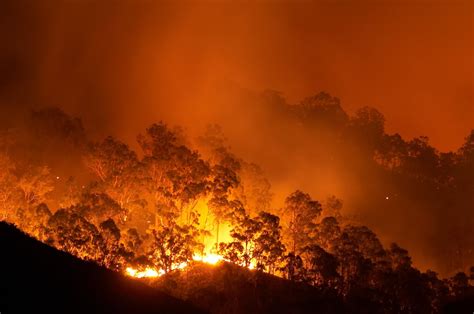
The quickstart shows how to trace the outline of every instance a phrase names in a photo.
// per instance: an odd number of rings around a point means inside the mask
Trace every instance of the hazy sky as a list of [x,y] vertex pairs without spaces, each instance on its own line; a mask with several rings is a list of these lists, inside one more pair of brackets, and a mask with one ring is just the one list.
[[364,105],[375,106],[386,116],[388,132],[399,132],[408,138],[419,135],[428,135],[435,146],[443,150],[456,149],[474,126],[473,77],[473,1],[256,1],[212,1],[175,4],[161,1],[51,1],[22,1],[4,0],[0,6],[2,48],[0,52],[0,103],[3,108],[16,106],[59,105],[83,116],[90,125],[112,125],[134,133],[152,119],[162,119],[185,123],[225,106],[225,102],[216,100],[215,93],[225,81],[253,90],[273,89],[280,91],[291,103],[322,90],[341,98],[344,108],[350,112]]

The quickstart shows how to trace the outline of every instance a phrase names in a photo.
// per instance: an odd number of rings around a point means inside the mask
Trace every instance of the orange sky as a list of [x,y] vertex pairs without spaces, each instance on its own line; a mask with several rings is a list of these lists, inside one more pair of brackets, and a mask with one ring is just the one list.
[[4,48],[0,55],[6,75],[0,81],[0,96],[4,94],[2,106],[31,102],[38,104],[61,105],[95,123],[100,121],[118,125],[134,134],[153,118],[186,123],[188,116],[215,110],[224,104],[217,103],[214,94],[220,84],[228,81],[253,90],[274,89],[282,92],[291,103],[322,90],[341,98],[344,108],[350,112],[364,105],[375,106],[386,116],[388,132],[399,132],[408,138],[419,135],[428,135],[433,144],[442,150],[456,149],[474,126],[473,77],[473,1],[257,1],[235,1],[186,2],[178,5],[159,1],[73,1],[25,2],[21,4],[6,0],[1,36]]

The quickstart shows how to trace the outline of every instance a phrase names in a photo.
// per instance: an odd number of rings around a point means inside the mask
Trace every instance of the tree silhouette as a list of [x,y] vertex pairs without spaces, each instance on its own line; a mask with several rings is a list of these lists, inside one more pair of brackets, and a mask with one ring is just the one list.
[[177,135],[168,129],[166,125],[161,124],[154,124],[146,130],[145,135],[138,136],[138,141],[145,155],[143,162],[147,176],[147,185],[156,209],[155,228],[160,224],[166,223],[167,220],[172,220],[181,215],[185,207],[195,201],[206,192],[207,180],[209,173],[209,166],[200,158],[198,153],[179,143]]
[[51,231],[50,237],[55,246],[80,258],[88,260],[102,261],[104,253],[103,250],[103,240],[97,227],[78,214],[74,208],[69,209],[61,209],[54,213],[54,214],[48,222],[48,227]]
[[278,216],[265,212],[259,212],[261,213],[255,218],[260,226],[260,229],[254,241],[255,243],[255,247],[253,251],[253,255],[256,260],[257,268],[267,272],[273,274],[281,262],[285,248],[281,241],[281,233],[280,220]]
[[126,215],[126,210],[124,209],[107,194],[103,193],[86,193],[82,195],[79,203],[76,205],[71,207],[71,209],[95,225],[98,226],[103,222],[109,219],[113,219],[113,220],[121,223]]
[[310,284],[317,286],[323,286],[336,287],[339,281],[339,275],[338,270],[339,266],[339,262],[335,256],[325,251],[324,249],[317,245],[310,245],[305,248],[303,255],[305,260],[307,260],[307,266],[305,267],[307,270],[307,279]]
[[103,261],[102,263],[108,268],[115,270],[120,270],[124,269],[127,258],[130,254],[129,252],[126,252],[125,248],[120,241],[121,237],[120,229],[116,225],[113,219],[109,218],[101,223],[99,226],[100,233],[103,240],[103,247],[102,249],[104,253]]
[[143,201],[143,197],[138,193],[143,192],[141,183],[144,179],[142,165],[139,161],[135,152],[131,150],[127,145],[110,136],[99,143],[94,143],[90,144],[84,157],[84,161],[86,165],[99,181],[98,187],[96,189],[108,194],[114,200],[123,208],[132,209],[134,205],[139,204]]
[[304,247],[310,243],[310,236],[316,225],[316,220],[319,216],[322,210],[320,203],[311,199],[310,195],[297,190],[286,198],[284,207],[282,211],[287,223],[286,233],[290,243],[290,251],[298,255]]
[[52,214],[47,205],[43,203],[33,207],[18,208],[16,212],[17,219],[16,220],[19,227],[23,230],[31,234],[41,241],[47,241],[50,232],[48,228],[48,222],[52,215]]
[[244,206],[244,207],[249,209],[249,214],[256,215],[262,211],[269,211],[270,209],[272,199],[271,186],[264,174],[262,170],[258,165],[241,161],[240,164],[241,166],[238,172],[238,175],[240,180],[239,184],[234,184],[236,198],[240,200]]
[[152,229],[152,243],[148,255],[151,256],[151,261],[157,269],[161,269],[165,272],[169,272],[192,260],[194,252],[199,249],[200,244],[196,241],[198,234],[198,232],[194,226],[190,225],[182,227],[178,225],[169,225],[162,226],[158,229]]
[[341,229],[338,222],[336,218],[330,216],[323,218],[321,222],[315,225],[314,232],[314,242],[320,246],[324,249],[329,252],[334,252],[337,245],[337,240],[338,241],[341,235]]
[[230,233],[230,234],[234,241],[227,243],[221,243],[219,247],[221,253],[226,258],[237,264],[248,268],[254,258],[255,240],[262,228],[262,224],[258,220],[250,218],[247,214],[244,214],[236,220],[233,228]]

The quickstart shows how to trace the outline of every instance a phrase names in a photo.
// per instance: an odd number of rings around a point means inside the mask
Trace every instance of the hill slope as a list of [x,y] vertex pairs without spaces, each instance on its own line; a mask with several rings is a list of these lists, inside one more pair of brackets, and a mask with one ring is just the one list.
[[[300,283],[294,283],[284,279],[244,268],[228,263],[222,263],[215,266],[199,263],[194,263],[180,271],[174,272],[158,278],[149,280],[149,284],[180,299],[188,301],[197,307],[212,314],[307,314],[322,313],[326,314],[347,313],[355,314],[398,313],[414,313],[410,309],[388,308],[375,302],[373,296],[374,290],[356,290],[344,298],[337,294],[334,290],[311,286]],[[449,298],[443,301],[444,306],[440,309],[440,313],[472,314],[474,309],[474,295],[468,294],[460,298]]]
[[284,279],[260,272],[250,270],[228,263],[222,263],[215,266],[198,263],[194,263],[182,271],[171,273],[159,278],[150,280],[151,285],[176,297],[190,302],[194,305],[213,314],[280,314],[344,313],[348,312],[343,301],[334,291],[319,289],[305,284],[293,283]]
[[132,313],[164,313],[168,314],[177,313],[201,313],[197,309],[182,301],[147,286],[140,282],[135,281],[91,263],[83,261],[36,241],[10,225],[0,222],[0,310],[1,314],[24,313]]

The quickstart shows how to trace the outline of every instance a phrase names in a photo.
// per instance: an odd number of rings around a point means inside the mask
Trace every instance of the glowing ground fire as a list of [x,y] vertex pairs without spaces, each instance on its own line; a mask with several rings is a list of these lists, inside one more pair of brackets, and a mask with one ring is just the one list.
[[140,278],[150,278],[157,277],[164,274],[164,271],[160,270],[159,272],[154,269],[150,268],[146,268],[146,269],[142,271],[138,271],[138,270],[131,267],[127,267],[126,270],[126,274],[133,277]]
[[[125,271],[126,275],[137,278],[153,278],[161,276],[165,274],[165,271],[161,269],[156,269],[148,267],[143,270],[138,270],[132,267],[127,267]],[[215,265],[222,261],[226,261],[221,255],[210,253],[203,256],[201,255],[194,255],[192,260],[208,264]],[[189,265],[186,263],[182,263],[175,266],[174,269],[182,269],[187,267]]]

